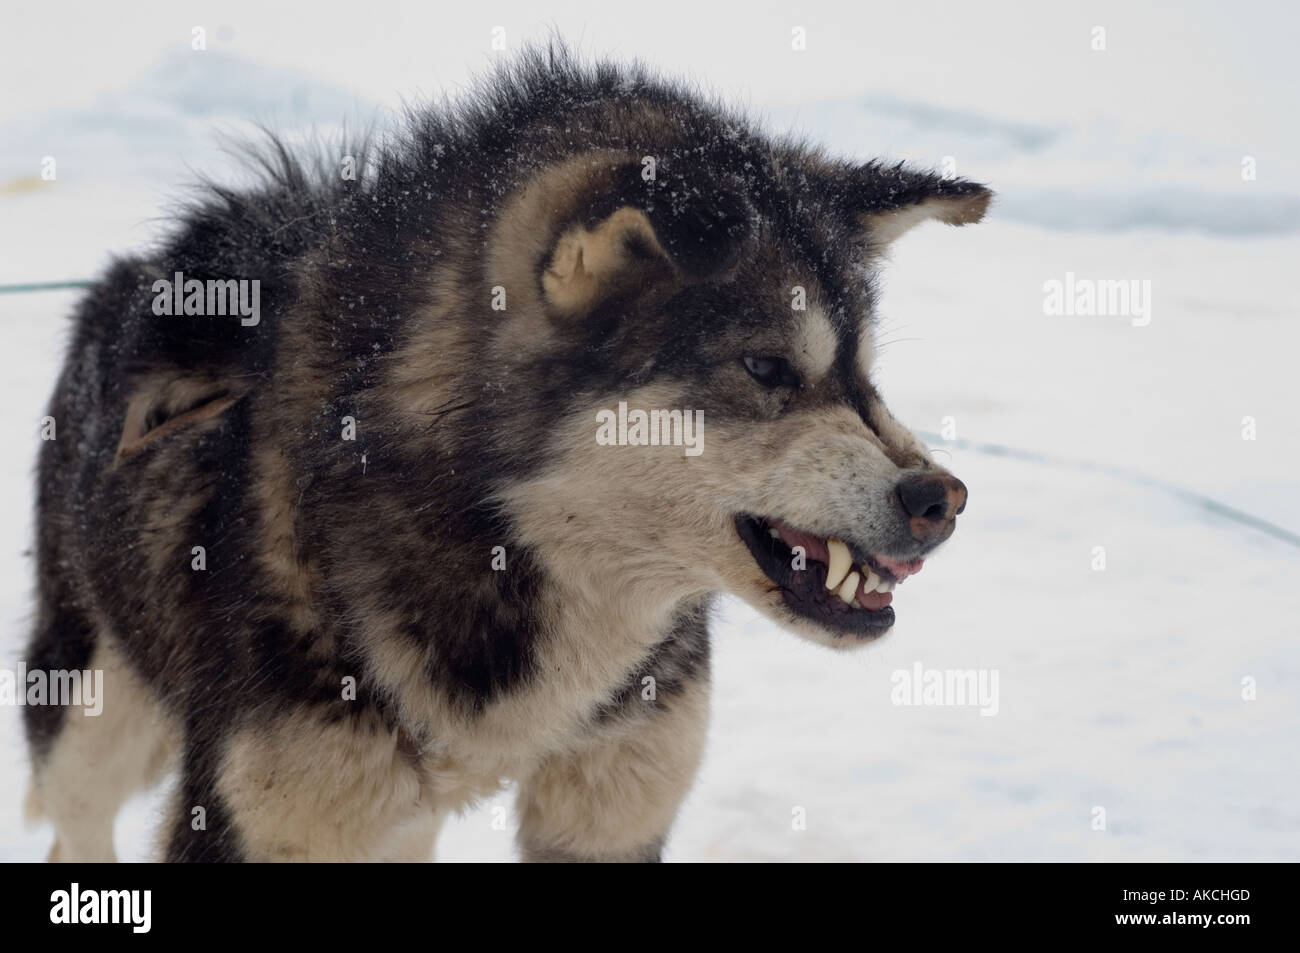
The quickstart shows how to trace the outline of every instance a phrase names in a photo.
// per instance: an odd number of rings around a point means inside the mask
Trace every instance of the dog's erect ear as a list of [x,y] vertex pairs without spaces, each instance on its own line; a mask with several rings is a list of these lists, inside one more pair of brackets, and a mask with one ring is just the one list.
[[561,234],[552,251],[541,280],[546,301],[553,311],[563,317],[584,313],[619,290],[635,284],[648,284],[657,278],[671,274],[671,258],[658,236],[648,216],[642,209],[623,205],[598,222],[590,225],[579,223],[572,224]]
[[737,188],[700,176],[666,175],[662,168],[648,181],[643,178],[641,163],[615,167],[581,209],[561,228],[542,273],[541,282],[546,301],[557,314],[570,315],[583,314],[618,292],[633,292],[667,279],[697,283],[728,272],[740,259],[755,230],[755,212]]
[[928,220],[935,220],[952,225],[962,225],[981,221],[994,195],[981,184],[958,178],[946,178],[933,173],[907,169],[903,165],[885,166],[873,162],[853,170],[840,185],[845,191],[843,200],[856,218],[873,253],[879,253],[915,225]]

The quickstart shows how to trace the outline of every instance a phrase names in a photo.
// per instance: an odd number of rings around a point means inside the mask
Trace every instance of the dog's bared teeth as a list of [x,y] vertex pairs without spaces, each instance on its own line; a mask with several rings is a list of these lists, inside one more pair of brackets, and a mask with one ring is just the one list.
[[887,593],[892,592],[895,587],[895,583],[891,581],[883,581],[876,587],[876,591],[883,593]]
[[837,593],[842,600],[847,604],[852,603],[856,597],[860,580],[860,575],[856,572],[851,572],[843,581],[842,585],[839,586]]
[[[825,585],[828,590],[837,590],[852,567],[852,557],[848,548],[843,542],[835,539],[827,539],[828,555],[828,571]],[[850,601],[846,597],[845,602]]]
[[875,591],[881,582],[881,578],[872,570],[864,566],[862,569],[865,581],[864,584],[864,592],[870,592]]
[[769,530],[769,535],[773,538],[779,540],[781,537],[779,532],[776,528],[772,527]]

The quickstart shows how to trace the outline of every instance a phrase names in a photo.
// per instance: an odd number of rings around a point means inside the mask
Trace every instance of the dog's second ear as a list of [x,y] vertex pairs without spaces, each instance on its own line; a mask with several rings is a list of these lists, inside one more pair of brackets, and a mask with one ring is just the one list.
[[855,217],[872,252],[879,253],[914,226],[930,219],[953,225],[963,225],[981,221],[994,195],[982,184],[959,178],[946,178],[934,173],[909,169],[902,165],[886,166],[873,162],[854,169],[836,184],[843,192],[841,199]]
[[727,184],[660,173],[648,181],[642,178],[642,165],[629,163],[615,167],[594,194],[561,229],[542,272],[541,282],[546,301],[554,313],[569,316],[585,313],[619,292],[634,292],[662,281],[699,282],[726,273],[739,261],[754,231],[754,210],[740,192]]

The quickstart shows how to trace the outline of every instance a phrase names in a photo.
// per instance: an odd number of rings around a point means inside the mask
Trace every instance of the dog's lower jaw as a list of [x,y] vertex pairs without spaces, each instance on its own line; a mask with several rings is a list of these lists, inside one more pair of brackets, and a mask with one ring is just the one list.
[[[889,594],[880,598],[887,604],[875,609],[866,609],[857,604],[850,605],[843,596],[826,586],[828,568],[807,552],[804,565],[791,565],[789,550],[770,539],[761,521],[742,515],[734,519],[739,544],[748,551],[749,564],[732,590],[780,625],[817,644],[841,650],[857,648],[879,639],[893,627],[894,617]],[[856,586],[858,576],[850,574]]]
[[823,627],[799,615],[787,606],[783,595],[779,589],[775,595],[773,609],[761,609],[766,615],[784,628],[805,640],[824,647],[843,652],[856,651],[881,640],[894,630],[892,624],[864,632],[845,633]]

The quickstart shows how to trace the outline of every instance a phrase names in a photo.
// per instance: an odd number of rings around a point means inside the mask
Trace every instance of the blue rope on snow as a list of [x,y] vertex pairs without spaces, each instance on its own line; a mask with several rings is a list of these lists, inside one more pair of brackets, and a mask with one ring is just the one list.
[[958,439],[948,440],[937,434],[918,431],[918,436],[930,443],[998,457],[1095,473],[1133,484],[1158,489],[1216,515],[1249,527],[1279,540],[1300,548],[1300,535],[1277,525],[1183,487],[1134,471],[1112,465],[1055,457],[1034,451],[999,444]]
[[95,282],[79,280],[68,281],[43,282],[0,285],[0,293],[16,293],[51,290],[61,290],[92,287]]

